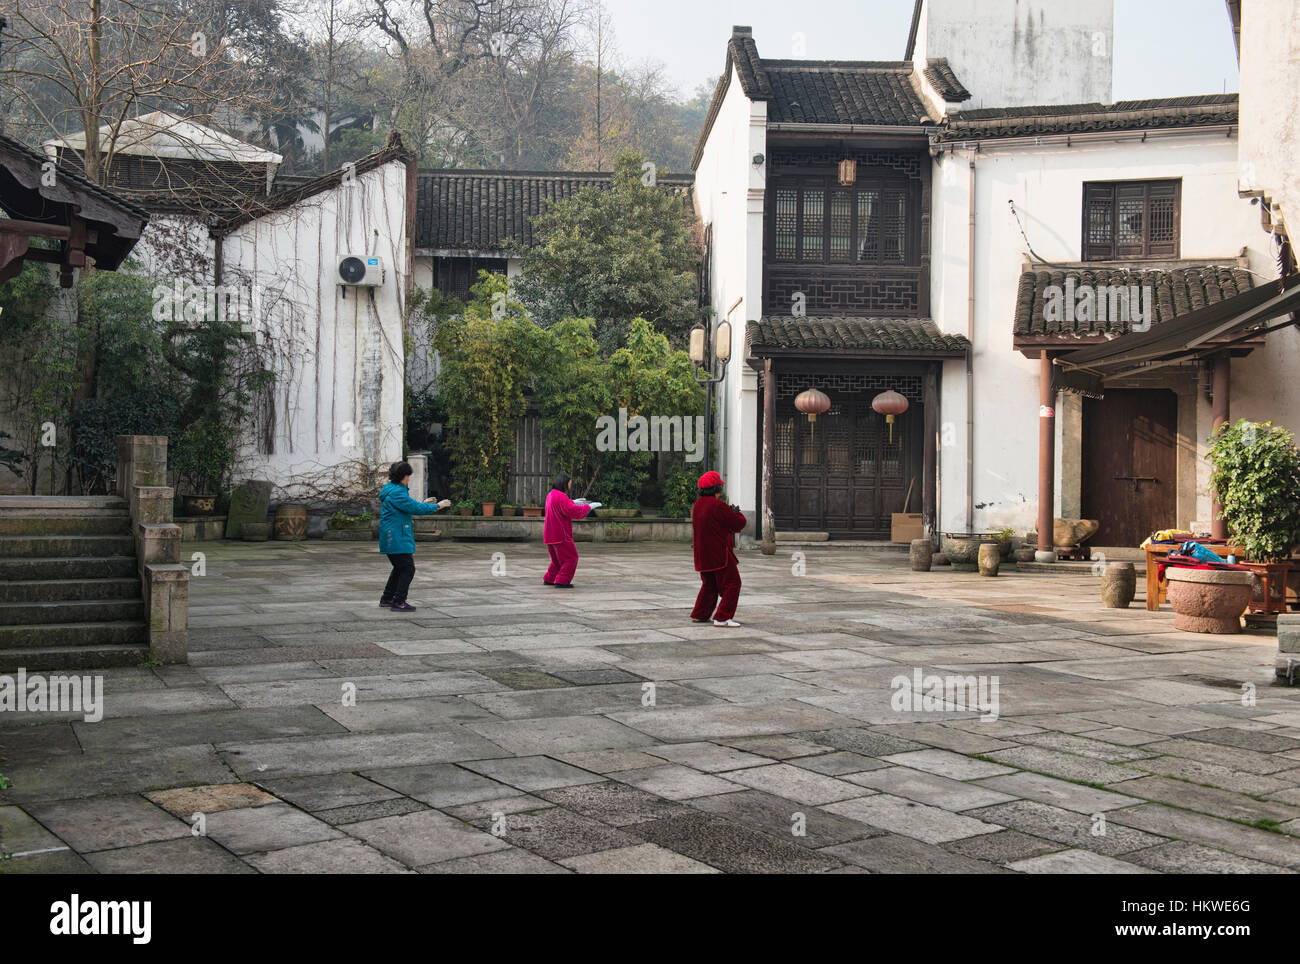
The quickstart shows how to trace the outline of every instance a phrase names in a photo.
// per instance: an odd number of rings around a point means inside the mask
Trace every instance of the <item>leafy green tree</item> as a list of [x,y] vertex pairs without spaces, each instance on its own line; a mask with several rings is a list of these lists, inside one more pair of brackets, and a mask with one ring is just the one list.
[[533,339],[530,391],[538,410],[549,447],[558,466],[578,480],[585,493],[598,473],[599,455],[596,446],[595,420],[610,409],[612,394],[605,362],[601,358],[593,333],[594,323],[591,319],[567,319],[548,329],[537,329]]
[[[626,409],[628,417],[676,416],[693,417],[703,411],[703,392],[694,379],[692,366],[685,352],[671,348],[668,339],[643,318],[634,318],[629,327],[626,345],[613,353],[607,365],[607,376],[612,397],[609,414],[617,416],[619,409]],[[600,482],[593,488],[601,500],[616,507],[637,505],[645,483],[649,480],[656,453],[611,451],[602,453],[600,464]]]
[[1207,457],[1213,464],[1211,485],[1223,507],[1223,515],[1234,538],[1242,543],[1254,561],[1286,560],[1300,537],[1300,455],[1291,432],[1271,422],[1255,423],[1240,419],[1234,426],[1224,426],[1210,438]]
[[447,426],[456,498],[498,502],[504,496],[515,446],[515,424],[526,412],[525,387],[529,379],[528,358],[537,356],[532,346],[534,327],[519,303],[509,300],[505,276],[485,274],[471,289],[472,298],[464,313],[444,320],[438,327],[433,344],[443,359],[438,389],[448,412]]
[[594,318],[597,342],[607,352],[622,344],[633,318],[642,317],[678,344],[683,344],[690,327],[702,316],[697,301],[698,246],[693,239],[694,214],[685,200],[644,181],[643,157],[629,152],[618,156],[610,188],[592,187],[553,204],[533,219],[534,246],[520,249],[524,270],[516,285],[516,293],[538,322],[549,327],[566,318]]

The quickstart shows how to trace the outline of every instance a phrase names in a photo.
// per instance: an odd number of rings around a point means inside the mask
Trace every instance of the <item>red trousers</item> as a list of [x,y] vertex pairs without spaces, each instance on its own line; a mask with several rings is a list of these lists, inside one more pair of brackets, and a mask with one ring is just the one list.
[[563,585],[571,583],[579,560],[577,549],[573,540],[561,543],[547,544],[546,547],[551,560],[551,564],[544,577],[544,582]]
[[[741,585],[737,562],[733,559],[727,566],[719,570],[705,571],[699,573],[702,585],[690,618],[702,620],[712,618],[718,621],[724,621],[732,618],[736,611]],[[715,603],[718,607],[714,613]]]

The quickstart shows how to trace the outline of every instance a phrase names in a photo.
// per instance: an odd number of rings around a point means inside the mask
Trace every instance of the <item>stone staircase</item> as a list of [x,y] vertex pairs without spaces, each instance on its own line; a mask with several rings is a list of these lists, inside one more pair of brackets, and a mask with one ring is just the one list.
[[30,671],[73,669],[140,664],[150,655],[148,631],[128,502],[120,497],[70,497],[16,496],[0,498],[0,672],[10,672],[22,667]]

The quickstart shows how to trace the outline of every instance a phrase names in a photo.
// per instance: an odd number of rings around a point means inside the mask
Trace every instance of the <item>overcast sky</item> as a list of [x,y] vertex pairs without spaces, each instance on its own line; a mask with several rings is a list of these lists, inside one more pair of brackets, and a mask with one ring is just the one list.
[[[913,4],[909,0],[666,0],[606,0],[621,53],[628,62],[658,61],[666,67],[668,75],[684,95],[721,71],[732,24],[752,25],[760,55],[772,58],[792,58],[791,37],[798,32],[804,34],[807,59],[898,60],[904,55]],[[1224,0],[1115,0],[1115,69],[1113,96],[1117,100],[1237,91],[1237,67]]]

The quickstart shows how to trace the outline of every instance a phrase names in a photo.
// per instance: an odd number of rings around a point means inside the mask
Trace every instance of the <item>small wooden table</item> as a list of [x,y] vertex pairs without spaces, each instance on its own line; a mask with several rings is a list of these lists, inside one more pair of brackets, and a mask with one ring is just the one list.
[[[1148,611],[1157,611],[1167,595],[1167,580],[1159,577],[1159,564],[1169,552],[1180,548],[1183,543],[1149,545],[1145,548],[1146,560],[1146,607]],[[1239,561],[1245,558],[1245,551],[1242,547],[1216,543],[1205,540],[1196,540],[1226,559],[1227,555],[1236,555]]]

